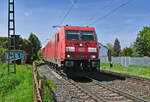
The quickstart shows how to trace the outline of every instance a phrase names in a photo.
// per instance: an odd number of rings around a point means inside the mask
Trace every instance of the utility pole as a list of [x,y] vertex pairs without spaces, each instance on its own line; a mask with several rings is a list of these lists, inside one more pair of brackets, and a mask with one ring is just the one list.
[[[8,0],[8,59],[7,57],[8,61],[8,73],[15,73],[16,75],[16,58],[15,53],[16,47],[16,43],[15,28],[15,9],[14,0]],[[11,63],[13,65],[13,69],[15,71],[12,71],[9,69],[12,68],[12,67],[10,67]],[[12,63],[11,62],[12,60]]]
[[112,61],[111,50],[107,47],[104,45],[100,43],[99,44],[99,48],[101,48],[101,46],[102,46],[108,50],[107,52],[108,60],[110,64],[110,68],[114,67],[113,66]]

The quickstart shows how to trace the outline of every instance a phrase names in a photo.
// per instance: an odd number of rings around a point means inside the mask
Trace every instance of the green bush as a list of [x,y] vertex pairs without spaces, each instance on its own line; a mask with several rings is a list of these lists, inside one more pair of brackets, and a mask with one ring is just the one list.
[[1,60],[1,59],[5,52],[5,49],[1,47],[0,48],[0,62]]
[[[8,74],[7,67],[9,65],[5,64],[1,64],[0,69],[0,100],[3,102],[9,102],[13,100],[13,102],[33,102],[33,89],[32,72],[32,66],[28,65],[17,65],[16,68],[16,72],[17,70],[16,74]],[[12,70],[12,65],[11,68]]]

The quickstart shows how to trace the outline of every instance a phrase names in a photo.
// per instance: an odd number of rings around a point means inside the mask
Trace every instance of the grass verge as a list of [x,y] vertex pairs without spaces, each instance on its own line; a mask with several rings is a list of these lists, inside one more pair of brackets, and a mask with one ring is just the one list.
[[51,81],[46,78],[44,78],[45,80],[44,79],[43,92],[43,102],[56,102],[54,101],[55,99],[54,100],[55,96],[53,96],[54,92],[56,89],[56,85]]
[[150,78],[150,67],[146,66],[137,66],[131,65],[127,67],[125,67],[120,64],[113,63],[113,68],[111,68],[109,67],[109,63],[101,63],[101,69],[104,70],[115,72],[122,73],[126,74],[133,75],[146,78]]
[[17,65],[16,68],[16,74],[8,74],[8,68],[6,63],[4,64],[0,63],[1,67],[0,65],[0,102],[33,102],[33,89],[32,72],[32,66],[30,65]]
[[[55,96],[54,90],[55,92],[57,88],[55,83],[50,80],[46,77],[42,75],[41,76],[39,75],[38,74],[39,78],[37,79],[44,79],[43,84],[43,88],[42,92],[43,102],[55,102],[55,97],[54,94]],[[43,68],[42,67],[41,65],[39,68],[38,66],[38,70]]]

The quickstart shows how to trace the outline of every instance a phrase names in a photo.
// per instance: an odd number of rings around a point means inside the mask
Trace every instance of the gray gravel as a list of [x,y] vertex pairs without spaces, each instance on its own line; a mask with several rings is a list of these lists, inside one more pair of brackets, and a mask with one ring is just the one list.
[[112,76],[105,75],[101,74],[102,75],[98,74],[100,75],[91,75],[93,76],[98,80],[113,87],[117,88],[130,93],[131,94],[138,96],[150,101],[150,85],[146,85],[142,84],[142,82],[133,81],[128,79],[119,79]]
[[[55,93],[56,95],[55,99],[56,97],[57,102],[94,102],[93,100],[89,100],[91,99],[83,93],[77,90],[78,91],[74,91],[77,89],[71,85],[68,84],[70,83],[65,83],[61,80],[57,79],[51,72],[46,65],[43,65],[41,69],[39,71],[49,79],[55,83],[57,87],[57,91]],[[139,96],[150,101],[150,85],[146,85],[146,86],[139,82],[138,83],[134,82],[131,81],[126,79],[124,80],[119,79],[112,76],[109,76],[101,74],[95,74],[91,76],[94,77],[101,82],[102,82],[116,88],[118,88],[124,91],[126,91],[134,95]],[[80,97],[86,97],[84,98],[80,99],[82,98]]]
[[139,96],[150,101],[150,84],[149,86],[147,85],[148,86],[143,86],[141,82],[141,84],[138,84],[138,83],[127,80],[121,81],[123,80],[117,80],[109,82],[106,83],[116,88],[118,88],[122,90],[126,91],[137,96]]
[[[40,73],[41,74],[45,76],[50,80],[56,84],[57,89],[55,93],[55,98],[57,102],[95,102],[92,100],[90,100],[88,96],[85,95],[87,94],[81,93],[83,92],[76,90],[78,91],[74,91],[77,89],[75,87],[71,85],[69,87],[69,83],[65,83],[61,80],[56,78],[47,67],[45,64],[39,71]],[[82,100],[81,98],[82,96]]]

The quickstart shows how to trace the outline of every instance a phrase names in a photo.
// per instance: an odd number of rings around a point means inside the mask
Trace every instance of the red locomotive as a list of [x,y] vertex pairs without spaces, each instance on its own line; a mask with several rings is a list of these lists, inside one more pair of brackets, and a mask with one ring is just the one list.
[[57,67],[57,69],[62,70],[66,73],[71,75],[74,76],[74,75],[81,76],[89,73],[94,72],[100,69],[99,50],[98,46],[98,42],[95,30],[93,27],[81,27],[67,26],[63,26],[48,43],[43,49],[43,59],[53,65]]

